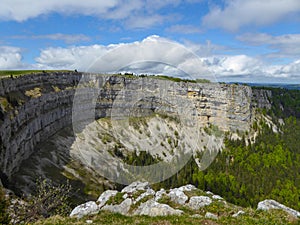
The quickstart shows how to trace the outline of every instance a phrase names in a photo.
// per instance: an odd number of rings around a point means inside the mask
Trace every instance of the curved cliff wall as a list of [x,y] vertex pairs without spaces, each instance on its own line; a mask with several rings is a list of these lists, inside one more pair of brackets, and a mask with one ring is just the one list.
[[0,98],[1,102],[0,133],[0,165],[1,171],[9,177],[14,172],[19,169],[19,166],[23,159],[28,158],[32,153],[36,144],[45,140],[50,136],[69,124],[71,120],[72,102],[74,94],[74,87],[78,82],[81,76],[80,74],[66,73],[55,73],[51,74],[40,74],[28,75],[13,79],[10,78],[0,79]]
[[[72,124],[72,105],[74,97],[75,89],[82,77],[91,77],[91,75],[72,72],[64,73],[46,73],[27,75],[13,79],[9,78],[0,79],[0,169],[8,178],[19,169],[21,162],[32,154],[36,145],[42,142],[63,128]],[[151,78],[134,78],[118,76],[99,75],[101,82],[96,78],[88,79],[87,87],[79,87],[88,91],[81,93],[81,105],[77,106],[83,116],[89,108],[85,106],[89,99],[89,88],[101,89],[97,98],[95,118],[109,116],[113,107],[124,110],[124,102],[117,103],[116,99],[122,94],[123,99],[130,101],[132,97],[146,92],[151,93],[157,93],[164,92],[193,102],[195,110],[190,112],[197,117],[203,126],[213,124],[225,131],[248,130],[253,116],[253,105],[268,105],[268,94],[256,90],[255,96],[265,100],[253,101],[253,93],[250,87],[238,85],[215,84],[177,83],[171,81]],[[175,109],[164,103],[158,97],[150,98],[141,98],[139,104],[129,107],[135,107],[146,115],[150,111],[160,110],[170,113]]]

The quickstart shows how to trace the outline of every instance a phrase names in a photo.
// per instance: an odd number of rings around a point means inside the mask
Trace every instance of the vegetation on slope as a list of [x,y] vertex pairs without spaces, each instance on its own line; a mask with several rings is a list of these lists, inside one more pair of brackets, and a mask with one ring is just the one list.
[[[299,145],[300,139],[300,117],[299,113],[300,99],[300,91],[289,91],[282,89],[272,89],[272,99],[270,99],[273,103],[272,107],[267,113],[273,117],[273,121],[276,122],[280,130],[278,133],[274,133],[271,127],[263,120],[258,123],[253,124],[253,129],[258,130],[258,136],[253,144],[249,139],[246,146],[246,135],[240,140],[232,140],[228,137],[225,141],[225,148],[216,158],[210,167],[204,171],[199,171],[196,163],[192,159],[178,174],[156,186],[173,187],[188,183],[194,184],[200,189],[209,190],[222,196],[229,202],[243,206],[249,206],[256,207],[257,203],[262,200],[267,198],[271,198],[296,210],[300,210],[300,149]],[[278,118],[283,118],[284,124],[280,125]]]

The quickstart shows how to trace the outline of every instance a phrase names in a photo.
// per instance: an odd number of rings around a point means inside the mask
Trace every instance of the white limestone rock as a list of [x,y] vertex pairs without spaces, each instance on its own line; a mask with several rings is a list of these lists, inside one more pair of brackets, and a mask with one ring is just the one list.
[[123,215],[128,215],[128,211],[129,211],[131,206],[133,202],[132,203],[132,199],[128,198],[123,201],[123,202],[118,205],[105,205],[105,206],[101,208],[101,210],[105,210],[115,213],[119,213]]
[[143,193],[134,200],[133,204],[135,204],[147,196],[151,196],[150,195],[154,196],[155,195],[155,191],[152,189],[147,189],[147,191]]
[[182,190],[184,189],[176,188],[174,189],[170,189],[170,193],[169,191],[168,196],[172,199],[170,200],[178,204],[183,205],[185,204],[188,199],[188,197]]
[[189,203],[187,205],[191,208],[195,210],[199,210],[198,209],[203,207],[206,206],[210,205],[212,202],[211,198],[210,198],[206,196],[193,196],[192,198],[191,196]]
[[206,218],[211,219],[218,220],[218,216],[212,213],[208,212],[206,212],[205,217]]
[[97,203],[99,208],[103,207],[110,198],[114,196],[119,192],[115,190],[107,190],[103,192],[99,197],[96,203]]
[[178,188],[180,191],[190,191],[198,189],[193,185],[191,184],[188,184],[183,186],[182,186]]
[[74,208],[70,214],[70,217],[75,217],[80,218],[86,215],[97,214],[99,212],[99,208],[95,201],[89,201]]
[[300,212],[299,212],[295,210],[285,206],[286,205],[281,204],[274,200],[267,199],[267,200],[262,201],[258,203],[258,204],[257,210],[265,210],[276,209],[280,209],[286,212],[295,217],[300,217]]
[[212,199],[218,200],[222,200],[224,199],[220,196],[218,195],[214,195],[213,194]]
[[150,188],[150,187],[148,182],[143,182],[137,181],[135,182],[134,182],[127,186],[122,189],[121,193],[133,193],[140,190],[144,190],[145,191]]
[[168,205],[159,203],[152,199],[151,199],[146,202],[141,204],[138,208],[134,213],[134,215],[141,215],[156,216],[179,215],[180,215],[184,212],[183,211],[176,209],[174,209]]
[[238,212],[232,215],[232,217],[238,217],[245,214],[246,213],[242,210],[239,210]]
[[165,191],[162,187],[162,190],[161,188],[159,192],[158,190],[155,194],[155,201],[157,201],[161,199],[164,194],[166,194],[166,189]]

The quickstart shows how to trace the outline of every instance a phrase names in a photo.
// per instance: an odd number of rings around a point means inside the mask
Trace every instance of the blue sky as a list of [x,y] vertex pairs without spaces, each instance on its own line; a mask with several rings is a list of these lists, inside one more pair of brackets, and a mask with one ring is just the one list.
[[95,0],[51,0],[47,1],[33,0],[0,0],[0,69],[66,69],[96,72],[124,72],[165,74],[175,76],[189,76],[189,78],[206,78],[219,81],[266,82],[300,83],[300,0],[208,0],[167,0],[163,1],[153,0],[113,0],[109,1]]

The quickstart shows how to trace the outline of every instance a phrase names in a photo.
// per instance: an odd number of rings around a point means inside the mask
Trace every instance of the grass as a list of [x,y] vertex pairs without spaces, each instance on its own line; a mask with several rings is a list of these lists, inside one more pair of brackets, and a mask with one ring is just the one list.
[[[135,79],[141,77],[149,77],[157,79],[168,80],[175,82],[195,83],[209,83],[212,81],[205,79],[198,79],[194,80],[188,79],[184,79],[176,77],[169,76],[163,75],[136,75],[130,74],[124,73],[126,74],[111,74],[114,76],[124,76],[128,78],[132,78]],[[0,78],[9,77],[11,76],[16,77],[24,75],[41,73],[66,72],[74,72],[71,70],[0,70]]]
[[205,225],[203,224],[212,225],[231,225],[239,224],[248,225],[276,225],[299,224],[299,221],[290,217],[285,213],[281,211],[276,210],[272,210],[268,212],[260,211],[253,211],[251,215],[247,215],[236,218],[230,216],[226,217],[222,217],[217,220],[212,220],[201,217],[191,217],[190,215],[174,216],[160,216],[156,217],[142,216],[126,216],[119,214],[102,211],[95,215],[87,216],[80,219],[65,217],[57,216],[51,217],[47,219],[38,221],[33,224],[38,225],[44,224],[47,225],[58,225],[71,224],[80,225],[87,224],[86,220],[91,220],[93,224],[126,225],[169,225],[181,225],[185,224],[194,225]]
[[12,74],[15,78],[15,76],[19,76],[23,75],[39,73],[47,72],[51,73],[52,72],[72,72],[69,70],[0,70],[0,78],[6,77],[10,77]]
[[35,88],[31,90],[27,90],[25,93],[26,96],[33,98],[37,98],[41,96],[42,95],[41,90],[41,88],[37,87],[35,87]]

